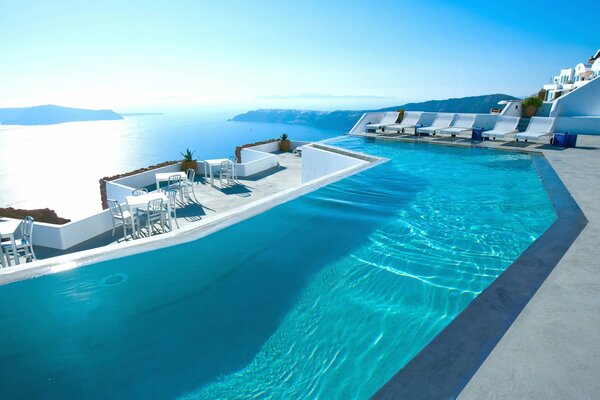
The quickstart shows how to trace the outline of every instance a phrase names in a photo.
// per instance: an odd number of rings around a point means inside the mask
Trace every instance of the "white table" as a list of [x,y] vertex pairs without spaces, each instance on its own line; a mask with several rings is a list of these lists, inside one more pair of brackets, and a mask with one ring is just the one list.
[[160,183],[163,182],[168,182],[169,178],[170,177],[176,175],[181,176],[182,180],[186,180],[188,175],[184,172],[164,172],[162,173],[156,173],[155,175],[156,187],[157,192],[160,188]]
[[130,212],[131,223],[132,229],[132,235],[137,239],[137,230],[135,224],[135,217],[136,208],[141,207],[147,207],[148,202],[157,199],[162,199],[163,203],[167,205],[167,212],[169,220],[169,226],[171,226],[171,209],[169,201],[166,195],[160,192],[154,192],[136,196],[130,195],[126,197],[126,202],[129,208]]
[[[223,159],[214,159],[204,160],[205,166],[205,176],[209,176],[210,178],[210,184],[214,187],[213,167],[220,167],[221,163],[224,162],[230,162],[232,161],[226,158],[221,158]],[[207,173],[208,170],[208,175]]]
[[[20,225],[22,221],[13,219],[4,218],[0,218],[0,235],[3,237],[9,237],[11,244],[13,252],[15,255],[15,262],[18,266],[20,264],[18,255],[16,251],[16,244],[14,235],[16,230]],[[4,258],[4,253],[0,251],[0,257]],[[6,264],[2,264],[8,266],[8,258],[6,258]]]

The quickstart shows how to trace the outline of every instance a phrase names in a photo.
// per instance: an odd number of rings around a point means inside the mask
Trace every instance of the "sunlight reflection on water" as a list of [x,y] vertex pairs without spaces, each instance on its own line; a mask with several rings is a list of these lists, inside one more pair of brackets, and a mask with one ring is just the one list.
[[228,122],[225,115],[203,115],[170,113],[162,115],[133,116],[116,121],[77,122],[43,126],[0,126],[0,207],[35,208],[50,208],[56,210],[59,216],[74,219],[82,218],[100,210],[99,178],[170,160],[180,159],[179,152],[188,147],[195,151],[198,159],[233,155],[235,146],[250,142],[277,137],[283,132],[289,133],[293,140],[319,140],[334,136],[340,132],[324,132],[308,127],[278,124]]

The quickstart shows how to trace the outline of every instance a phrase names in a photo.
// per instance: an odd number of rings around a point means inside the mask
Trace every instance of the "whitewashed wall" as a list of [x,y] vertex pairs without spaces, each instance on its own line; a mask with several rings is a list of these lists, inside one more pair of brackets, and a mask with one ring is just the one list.
[[509,101],[504,108],[500,114],[500,115],[505,116],[521,117],[522,115],[522,102],[520,101]]
[[[279,151],[279,141],[275,141],[277,142],[271,142],[264,144],[248,147],[245,148],[247,149],[251,149],[255,151],[259,151],[269,153]],[[243,157],[242,159],[242,163],[244,161]]]
[[34,222],[33,239],[34,245],[57,249],[64,250],[101,234],[112,229],[112,217],[109,209],[81,220],[75,221],[62,225],[57,225],[40,222]]
[[236,172],[239,177],[245,177],[250,176],[277,166],[279,165],[279,159],[277,155],[254,150],[256,147],[246,148],[241,150],[241,157],[242,163],[236,164]]
[[[151,185],[155,182],[155,173],[174,172],[178,172],[182,171],[182,162],[158,168],[132,175],[110,181],[133,188],[139,188]],[[202,164],[199,161],[198,164]]]
[[[107,181],[106,184],[106,191],[107,199],[115,200],[122,204],[126,201],[126,196],[132,195],[132,192],[136,187],[129,186],[123,185],[114,181]],[[145,186],[147,185],[141,185],[137,187]]]
[[564,117],[587,116],[600,116],[600,78],[593,78],[588,84],[566,94],[554,101],[552,108],[550,112],[550,117]]
[[600,135],[600,115],[595,117],[559,117],[555,119],[554,131],[557,132],[562,133],[566,132],[578,134]]
[[315,148],[311,146],[304,146],[302,152],[302,182],[305,183],[310,181],[350,167],[367,164],[367,161],[344,155]]

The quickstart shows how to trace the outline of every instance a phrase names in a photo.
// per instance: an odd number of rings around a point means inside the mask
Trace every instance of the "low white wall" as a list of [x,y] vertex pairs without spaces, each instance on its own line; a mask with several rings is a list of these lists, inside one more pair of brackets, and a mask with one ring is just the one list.
[[62,225],[57,225],[39,222],[34,222],[33,239],[33,244],[37,246],[42,246],[56,249],[65,250],[84,241],[92,238],[112,229],[112,218],[110,210],[104,210],[104,211],[81,220],[75,221]]
[[291,141],[291,149],[294,150],[299,147],[312,143],[314,142],[306,141]]
[[277,155],[253,150],[255,147],[250,148],[245,148],[241,150],[241,160],[244,162],[236,164],[236,172],[239,177],[247,177],[274,167],[279,166],[279,159]]
[[[107,181],[106,184],[106,191],[107,199],[115,200],[123,204],[126,200],[126,196],[132,195],[132,191],[137,187],[128,186],[118,183],[115,181]],[[139,187],[148,186],[146,185],[140,185]]]
[[[264,144],[248,147],[244,148],[247,149],[251,149],[256,151],[260,151],[268,153],[279,151],[279,141],[275,141],[277,142],[271,142]],[[244,161],[243,159],[242,157],[242,161]]]
[[367,164],[367,161],[328,151],[315,148],[311,146],[304,146],[302,152],[302,182],[305,183],[322,177],[343,169],[364,164]]
[[554,131],[561,133],[567,132],[577,134],[600,135],[600,116],[595,117],[559,117],[555,119]]
[[[178,163],[154,169],[147,171],[141,172],[137,174],[128,176],[110,181],[126,186],[133,188],[139,188],[151,185],[151,184],[155,183],[155,173],[174,172],[178,172],[182,171],[182,163],[178,161]],[[202,162],[197,162],[200,164]]]
[[505,116],[521,117],[522,115],[522,102],[520,101],[509,101],[504,108],[500,114],[500,115]]
[[552,108],[550,112],[550,117],[563,117],[586,116],[600,116],[600,78],[595,78],[587,84],[562,96],[554,101]]

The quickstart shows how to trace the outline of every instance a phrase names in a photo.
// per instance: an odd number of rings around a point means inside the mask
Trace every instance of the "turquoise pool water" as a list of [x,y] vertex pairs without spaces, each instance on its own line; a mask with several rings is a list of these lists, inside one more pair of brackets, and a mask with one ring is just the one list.
[[370,143],[350,137],[336,141],[335,145],[391,158],[388,162],[297,199],[199,241],[3,286],[0,290],[0,398],[121,398],[125,399],[172,398],[197,399],[368,398],[416,354],[527,248],[555,219],[553,209],[529,155],[495,151],[402,143]]

